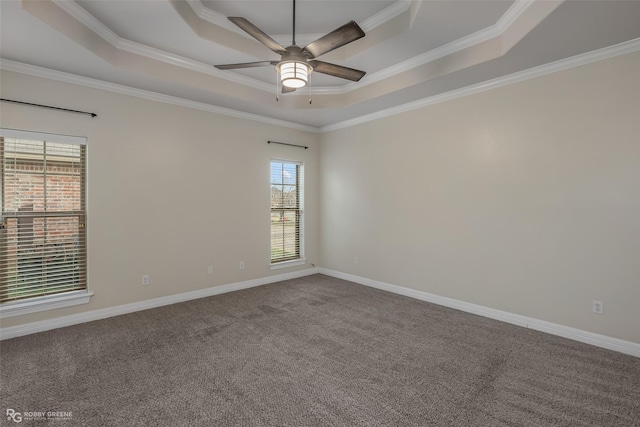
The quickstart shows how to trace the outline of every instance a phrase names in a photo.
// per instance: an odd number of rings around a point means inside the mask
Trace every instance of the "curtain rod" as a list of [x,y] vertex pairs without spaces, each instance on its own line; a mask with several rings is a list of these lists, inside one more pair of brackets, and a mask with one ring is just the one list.
[[270,141],[270,140],[266,142],[269,144],[277,144],[291,146],[295,147],[304,148],[305,150],[308,149],[308,146],[305,146],[293,144],[280,142],[274,141]]
[[297,147],[304,148],[305,150],[310,147],[308,147],[305,145],[303,145],[289,144],[285,142],[271,141],[267,141],[267,144],[273,144],[288,145],[292,147]]
[[98,116],[94,113],[75,110],[58,107],[44,105],[25,102],[1,98],[0,101],[7,102],[24,105],[30,106],[50,109],[69,112],[71,113],[75,113],[89,115],[93,118]]

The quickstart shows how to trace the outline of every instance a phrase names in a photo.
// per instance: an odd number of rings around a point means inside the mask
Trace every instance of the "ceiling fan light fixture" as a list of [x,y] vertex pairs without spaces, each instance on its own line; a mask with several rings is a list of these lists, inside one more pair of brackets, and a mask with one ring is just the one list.
[[282,85],[288,88],[296,89],[301,88],[307,85],[309,75],[313,69],[308,63],[297,61],[286,61],[278,64],[278,69]]

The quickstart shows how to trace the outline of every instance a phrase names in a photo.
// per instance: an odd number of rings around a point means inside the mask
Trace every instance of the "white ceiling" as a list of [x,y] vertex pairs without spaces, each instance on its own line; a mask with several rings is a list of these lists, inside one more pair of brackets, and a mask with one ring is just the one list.
[[231,71],[218,71],[212,65],[279,59],[276,55],[226,20],[226,16],[243,16],[285,46],[291,45],[292,1],[134,0],[0,0],[0,55],[4,69],[24,68],[26,64],[215,106],[314,127],[328,126],[588,52],[640,38],[640,1],[590,0],[481,0],[401,1],[363,0],[298,0],[296,8],[296,43],[302,46],[353,19],[366,31],[366,37],[321,57],[325,61],[366,71],[367,75],[358,83],[316,73],[312,74],[310,87],[276,99],[275,69],[268,67]]

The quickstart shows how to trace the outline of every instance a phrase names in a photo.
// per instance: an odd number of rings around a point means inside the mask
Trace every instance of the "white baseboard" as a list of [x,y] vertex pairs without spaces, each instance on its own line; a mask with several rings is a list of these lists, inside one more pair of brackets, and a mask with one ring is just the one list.
[[167,305],[269,284],[319,273],[417,299],[528,328],[634,356],[640,358],[640,344],[582,330],[462,301],[404,287],[378,281],[325,268],[311,268],[303,270],[219,286],[122,305],[65,316],[43,321],[29,323],[0,329],[0,340],[8,339],[49,330]]
[[341,279],[421,300],[508,323],[585,343],[599,347],[620,352],[640,358],[640,344],[553,323],[462,301],[404,287],[386,283],[362,277],[320,267],[319,272],[325,275]]
[[255,279],[173,295],[155,298],[138,302],[65,316],[43,321],[34,322],[0,329],[0,340],[8,339],[49,330],[134,312],[192,300],[235,291],[306,276],[318,273],[320,268],[312,268],[303,270]]

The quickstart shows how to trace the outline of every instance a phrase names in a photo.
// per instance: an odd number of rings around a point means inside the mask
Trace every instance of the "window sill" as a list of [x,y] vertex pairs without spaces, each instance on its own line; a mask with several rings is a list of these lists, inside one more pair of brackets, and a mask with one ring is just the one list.
[[306,259],[302,258],[301,259],[297,259],[293,260],[280,262],[278,263],[270,264],[270,270],[275,270],[280,269],[297,266],[306,264]]
[[88,291],[76,291],[58,295],[53,295],[33,298],[28,300],[4,303],[0,307],[0,318],[4,318],[11,317],[38,312],[88,303],[93,293]]

